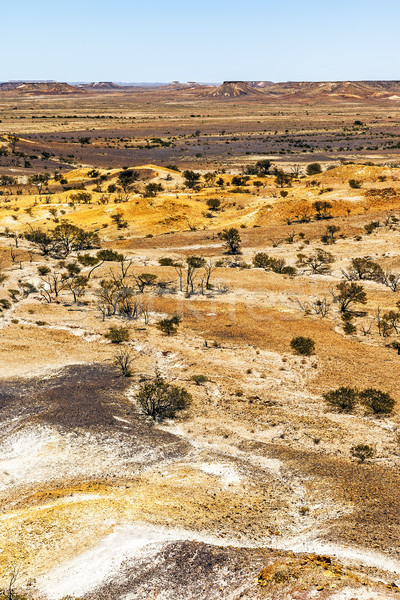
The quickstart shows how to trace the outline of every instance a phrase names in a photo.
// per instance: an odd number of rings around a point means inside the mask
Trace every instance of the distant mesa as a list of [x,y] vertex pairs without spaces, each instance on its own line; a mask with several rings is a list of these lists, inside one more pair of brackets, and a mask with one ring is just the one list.
[[204,86],[201,84],[191,81],[184,83],[182,83],[178,81],[174,81],[166,85],[162,86],[161,86],[157,89],[162,90],[177,90],[175,91],[193,90],[202,89]]
[[106,82],[101,81],[103,82],[94,82],[86,84],[83,84],[78,87],[80,87],[84,89],[89,89],[101,91],[111,91],[115,90],[115,91],[124,89],[123,86],[117,84],[110,81]]
[[216,88],[212,89],[209,93],[210,96],[216,97],[220,97],[231,98],[243,96],[258,96],[264,94],[261,90],[254,86],[254,87],[247,82],[243,81],[224,81],[223,84]]
[[275,85],[275,83],[271,81],[248,81],[247,83],[252,87],[256,88],[261,89],[267,88]]
[[11,92],[16,94],[29,95],[60,95],[83,94],[85,91],[73,85],[51,81],[47,82],[21,81],[11,81],[9,82],[0,83],[0,91]]

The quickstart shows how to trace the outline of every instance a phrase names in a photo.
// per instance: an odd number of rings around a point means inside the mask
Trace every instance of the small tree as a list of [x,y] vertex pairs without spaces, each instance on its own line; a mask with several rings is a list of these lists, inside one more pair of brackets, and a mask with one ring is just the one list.
[[161,257],[158,261],[159,265],[162,266],[169,266],[173,267],[175,265],[175,261],[173,258],[169,257]]
[[12,153],[14,154],[16,149],[16,145],[19,140],[19,137],[15,134],[9,134],[8,136],[8,140],[10,144]]
[[70,201],[73,203],[91,204],[92,198],[92,194],[89,192],[81,191],[70,195]]
[[54,244],[53,240],[51,236],[45,232],[38,229],[34,229],[30,226],[30,231],[25,233],[25,238],[32,243],[38,246],[42,254],[42,255],[46,256],[50,254],[52,250]]
[[111,218],[117,227],[117,229],[123,229],[128,227],[128,221],[124,218],[124,214],[121,210],[117,210],[116,212],[111,215]]
[[371,221],[371,222],[365,225],[364,228],[367,234],[370,235],[376,229],[380,227],[380,222],[378,221]]
[[118,178],[118,182],[122,188],[125,193],[128,191],[139,178],[139,173],[132,169],[125,169],[119,173]]
[[335,390],[331,390],[323,394],[323,398],[330,407],[341,412],[351,412],[355,408],[358,396],[357,391],[351,388],[347,387],[341,387]]
[[367,409],[375,414],[389,414],[392,412],[395,405],[395,400],[388,394],[379,390],[371,388],[367,388],[359,394],[360,400],[361,402]]
[[271,167],[271,161],[267,159],[262,159],[256,162],[257,175],[261,176],[265,176],[268,174]]
[[205,279],[206,289],[209,290],[213,287],[210,281],[212,273],[216,270],[217,267],[215,262],[214,262],[212,258],[209,258],[205,263],[203,267],[205,272]]
[[353,258],[351,262],[351,267],[348,272],[343,272],[344,276],[349,280],[371,280],[381,282],[383,282],[384,278],[384,273],[380,265],[366,257],[361,257],[359,258]]
[[144,293],[145,288],[147,287],[151,287],[155,285],[157,279],[157,275],[148,273],[143,273],[135,277],[134,275],[134,277],[140,293]]
[[230,228],[223,230],[222,237],[228,250],[228,253],[235,255],[240,253],[241,238],[238,229],[234,228]]
[[143,413],[151,418],[155,421],[161,421],[165,418],[170,418],[174,417],[177,411],[185,409],[190,404],[191,396],[183,387],[168,384],[158,372],[153,380],[142,384],[136,396],[136,399]]
[[336,287],[339,292],[339,294],[336,298],[339,303],[340,311],[345,312],[349,309],[350,305],[354,303],[361,304],[365,305],[367,301],[367,296],[365,290],[361,284],[357,284],[353,282],[349,283],[349,282],[344,281],[339,283]]
[[277,186],[278,187],[282,188],[286,186],[289,187],[291,186],[292,178],[292,176],[284,171],[279,169],[275,169],[275,182]]
[[151,182],[145,186],[144,197],[149,198],[155,198],[157,195],[157,193],[163,191],[163,187],[162,184],[158,183]]
[[335,225],[330,225],[328,226],[327,226],[325,234],[324,233],[321,237],[322,244],[323,243],[327,245],[331,245],[335,243],[336,239],[335,235],[340,229],[340,227]]
[[357,459],[358,459],[360,463],[364,463],[365,460],[373,458],[375,454],[375,451],[373,447],[366,444],[359,444],[351,447],[350,451],[352,456]]
[[49,175],[47,174],[33,174],[29,179],[29,183],[33,185],[37,188],[38,194],[41,194],[42,188],[48,184],[49,180]]
[[177,333],[182,317],[176,314],[174,317],[162,319],[156,325],[158,329],[168,336],[174,335]]
[[192,189],[196,187],[201,177],[201,174],[190,170],[185,170],[183,173],[185,187]]
[[299,336],[300,337],[293,338],[290,343],[291,348],[298,354],[302,355],[307,356],[314,354],[315,350],[315,343],[311,338]]
[[110,249],[103,249],[99,251],[93,256],[87,253],[82,255],[83,254],[78,254],[77,259],[84,267],[92,267],[87,275],[89,280],[95,269],[99,268],[101,266],[106,262],[121,262],[124,260],[124,256]]
[[330,253],[320,248],[317,248],[314,254],[308,256],[300,254],[298,257],[297,265],[302,268],[303,268],[305,272],[309,271],[313,274],[318,274],[325,275],[330,273],[330,266],[335,260],[334,256]]
[[108,331],[104,336],[112,342],[112,343],[119,344],[123,342],[127,342],[130,337],[130,333],[128,328],[122,327],[110,327]]

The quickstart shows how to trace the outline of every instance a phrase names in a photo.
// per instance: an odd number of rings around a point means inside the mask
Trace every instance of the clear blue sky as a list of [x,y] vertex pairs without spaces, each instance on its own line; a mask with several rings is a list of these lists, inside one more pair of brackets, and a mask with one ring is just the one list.
[[399,50],[400,0],[333,0],[329,2],[325,0],[204,0],[197,2],[190,0],[64,0],[0,0],[1,43],[0,80],[19,79],[54,79],[62,81],[169,81],[173,80],[218,81],[229,79],[286,81],[293,80],[394,79],[400,79]]

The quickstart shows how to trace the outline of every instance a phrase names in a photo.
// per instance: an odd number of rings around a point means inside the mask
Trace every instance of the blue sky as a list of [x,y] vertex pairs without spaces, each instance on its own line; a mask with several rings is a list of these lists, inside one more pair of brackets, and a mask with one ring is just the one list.
[[331,2],[312,0],[264,0],[204,0],[200,2],[177,0],[138,1],[134,0],[73,0],[61,2],[57,0],[0,0],[1,43],[0,80],[19,79],[54,79],[62,81],[155,81],[188,80],[217,82],[226,79],[286,81],[291,80],[394,79],[400,79],[399,50],[400,2],[393,0],[374,2],[367,0],[336,0]]

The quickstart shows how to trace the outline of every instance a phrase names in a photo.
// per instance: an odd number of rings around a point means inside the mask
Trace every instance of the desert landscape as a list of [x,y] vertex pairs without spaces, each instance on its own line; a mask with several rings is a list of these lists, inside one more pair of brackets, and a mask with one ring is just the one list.
[[151,86],[106,83],[18,82],[0,83],[0,403],[1,425],[0,478],[0,587],[8,600],[215,600],[309,600],[379,600],[397,598],[400,590],[400,399],[398,387],[400,352],[400,81],[314,82],[227,81],[219,85],[176,82]]

